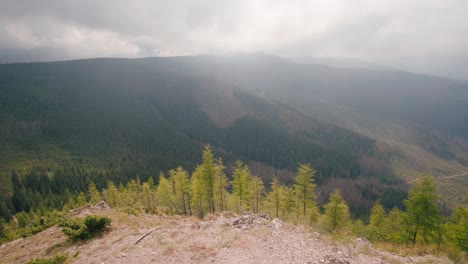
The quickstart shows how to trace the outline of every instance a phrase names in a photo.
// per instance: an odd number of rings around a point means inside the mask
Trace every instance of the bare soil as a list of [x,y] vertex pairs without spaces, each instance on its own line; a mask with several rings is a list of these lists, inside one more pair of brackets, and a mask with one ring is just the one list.
[[105,215],[112,218],[112,229],[99,237],[87,242],[71,243],[58,227],[52,227],[31,237],[15,240],[0,246],[0,263],[24,263],[34,257],[45,257],[60,254],[68,254],[68,263],[240,263],[390,263],[452,263],[449,259],[432,255],[420,256],[400,256],[375,249],[371,243],[364,239],[354,239],[338,242],[302,226],[287,224],[277,219],[271,219],[267,216],[261,215],[244,216],[242,220],[232,224],[240,218],[229,213],[209,217],[204,221],[191,217],[148,215],[133,216],[116,210],[87,207],[69,213],[75,217],[83,217],[89,214]]

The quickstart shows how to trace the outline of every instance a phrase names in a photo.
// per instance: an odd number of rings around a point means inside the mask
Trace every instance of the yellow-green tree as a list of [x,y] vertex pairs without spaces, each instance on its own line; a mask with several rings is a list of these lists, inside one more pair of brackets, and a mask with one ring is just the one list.
[[205,207],[206,209],[206,206],[204,200],[204,192],[205,192],[203,183],[202,174],[202,168],[201,166],[197,166],[195,170],[192,174],[191,181],[191,190],[192,196],[191,198],[192,208],[194,212],[198,217],[203,218],[206,212]]
[[244,165],[241,161],[237,161],[234,170],[233,175],[233,179],[231,183],[232,187],[232,195],[235,202],[236,211],[239,213],[243,212],[245,210],[250,208],[250,199],[251,195],[249,187],[251,176],[250,170],[247,165]]
[[162,172],[159,177],[159,183],[157,189],[157,197],[159,204],[166,213],[174,214],[174,204],[172,200],[173,194],[171,183],[164,175]]
[[433,238],[440,237],[440,228],[441,216],[439,211],[436,206],[436,203],[438,199],[434,182],[430,175],[425,175],[420,181],[409,193],[408,199],[404,201],[406,205],[407,210],[404,221],[408,234],[413,245],[416,243],[418,238],[421,237],[424,242],[428,242]]
[[228,194],[227,188],[229,183],[225,173],[225,167],[221,158],[220,158],[215,161],[214,172],[215,181],[214,184],[214,194],[215,206],[218,211],[223,211],[227,210],[227,204]]
[[462,250],[468,253],[468,209],[462,206],[458,206],[452,213],[450,218],[448,222],[445,226],[446,231],[448,240],[454,244]]
[[312,168],[310,164],[299,164],[298,168],[298,172],[294,180],[295,181],[294,188],[294,192],[300,204],[301,208],[300,214],[305,218],[308,210],[312,212],[313,211],[317,211],[312,208],[316,206],[314,201],[315,197],[315,189],[314,178],[316,171]]
[[347,204],[342,197],[339,190],[335,190],[330,197],[330,201],[325,206],[324,223],[327,230],[331,232],[339,231],[348,225],[350,218],[349,213],[349,209]]
[[370,220],[368,228],[368,237],[370,240],[377,241],[386,241],[387,239],[385,230],[386,220],[385,212],[384,208],[380,202],[376,202],[372,208],[371,211]]
[[190,180],[187,172],[182,167],[178,167],[178,168],[169,172],[169,180],[171,184],[171,191],[172,189],[171,199],[174,204],[176,213],[187,215],[191,214],[190,199]]
[[257,176],[252,176],[250,182],[250,186],[251,200],[250,202],[252,210],[255,213],[259,213],[260,209],[260,205],[262,204],[262,200],[264,196],[265,187],[261,178]]
[[100,193],[96,187],[95,183],[91,181],[88,188],[89,197],[89,202],[93,205],[97,204],[98,203],[102,200]]
[[268,194],[267,196],[268,206],[271,210],[272,211],[274,216],[278,218],[281,206],[282,197],[283,197],[282,189],[281,184],[276,176],[274,176],[272,181],[271,184],[271,190]]

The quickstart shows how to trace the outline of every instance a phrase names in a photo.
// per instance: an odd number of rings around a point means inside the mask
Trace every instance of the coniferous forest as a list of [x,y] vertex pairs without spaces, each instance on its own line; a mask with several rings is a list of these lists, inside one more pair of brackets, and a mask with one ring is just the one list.
[[309,164],[298,164],[292,184],[285,184],[273,175],[272,180],[267,186],[261,178],[252,174],[250,168],[240,161],[236,161],[229,178],[222,158],[214,155],[210,145],[206,145],[203,151],[201,163],[191,172],[179,167],[160,174],[156,179],[149,177],[145,179],[114,178],[120,181],[112,180],[108,174],[91,179],[89,174],[82,171],[61,175],[49,175],[47,171],[34,171],[26,175],[12,174],[13,196],[7,203],[2,204],[2,212],[17,212],[1,221],[0,235],[2,240],[9,240],[22,236],[29,236],[61,221],[68,211],[89,204],[96,204],[103,200],[112,208],[136,215],[143,213],[156,214],[194,216],[201,218],[222,212],[229,211],[239,214],[246,212],[257,213],[265,213],[292,223],[309,225],[333,234],[363,236],[374,242],[414,245],[419,244],[436,247],[440,250],[458,250],[462,252],[468,250],[468,210],[460,205],[449,215],[442,215],[438,206],[438,196],[432,176],[426,175],[409,191],[409,195],[404,201],[405,209],[393,208],[387,211],[379,200],[374,204],[368,219],[352,218],[348,204],[338,189],[329,194],[328,202],[319,205],[316,201],[315,169]]

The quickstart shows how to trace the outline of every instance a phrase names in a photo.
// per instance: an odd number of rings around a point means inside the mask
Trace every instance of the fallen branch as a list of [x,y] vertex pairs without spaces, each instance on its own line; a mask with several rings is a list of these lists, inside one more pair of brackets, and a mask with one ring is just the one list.
[[156,228],[150,231],[144,235],[139,239],[136,241],[134,245],[136,245],[147,236],[151,234],[152,232],[156,230]]

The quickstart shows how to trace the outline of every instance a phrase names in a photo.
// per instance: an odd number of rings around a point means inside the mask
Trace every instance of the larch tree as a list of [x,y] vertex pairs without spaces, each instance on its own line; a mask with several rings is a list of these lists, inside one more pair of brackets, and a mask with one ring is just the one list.
[[282,197],[283,196],[282,192],[282,188],[281,184],[276,176],[274,176],[272,181],[271,184],[271,191],[268,193],[267,198],[269,204],[269,208],[272,208],[272,210],[275,216],[276,218],[277,216],[278,219],[280,210]]
[[236,210],[239,214],[250,207],[250,191],[249,186],[251,178],[250,170],[247,165],[244,165],[241,161],[237,161],[234,170],[233,175],[233,179],[231,183],[232,187],[232,195],[235,202]]
[[349,210],[348,206],[342,197],[339,190],[335,190],[330,197],[330,201],[325,206],[324,222],[326,227],[330,232],[334,232],[340,229],[345,227],[348,223],[350,218],[349,214]]
[[163,207],[165,212],[167,213],[174,214],[174,204],[172,200],[173,194],[172,186],[170,180],[165,177],[163,173],[161,173],[159,177],[159,183],[157,189],[157,196],[159,203],[159,205]]
[[225,167],[221,158],[220,158],[215,161],[214,172],[215,179],[214,188],[214,193],[215,205],[218,211],[223,211],[227,210],[227,201],[228,193],[227,189],[229,182],[226,176],[225,171]]
[[203,161],[201,165],[202,170],[201,171],[201,178],[203,182],[204,195],[208,208],[211,213],[215,213],[215,196],[214,198],[215,190],[215,184],[216,180],[215,171],[216,173],[215,165],[215,161],[213,153],[210,145],[206,145],[202,155],[202,159]]
[[448,240],[465,252],[468,252],[468,208],[460,206],[457,206],[455,210],[452,213],[450,218],[448,222],[445,226],[446,231]]
[[373,240],[384,241],[386,240],[386,236],[384,226],[386,225],[385,220],[386,222],[385,210],[381,203],[379,201],[374,204],[374,205],[371,210],[370,220],[368,228],[369,229],[368,233],[369,239]]
[[250,182],[251,203],[252,211],[255,213],[259,213],[261,204],[265,189],[263,182],[261,178],[257,176],[252,176]]
[[433,179],[430,175],[425,175],[414,188],[410,190],[408,199],[403,202],[406,204],[407,210],[404,221],[409,236],[413,245],[417,242],[419,236],[422,238],[424,242],[428,242],[431,237],[436,236],[440,233],[440,228],[441,216],[436,204],[438,197]]
[[198,217],[203,218],[205,214],[204,195],[205,197],[204,192],[205,192],[203,183],[202,174],[202,167],[199,165],[192,174],[191,181],[191,191],[192,195],[191,199],[192,207],[194,211]]
[[294,179],[295,182],[294,187],[294,191],[301,206],[301,214],[305,219],[307,208],[315,205],[314,201],[315,197],[315,190],[314,177],[316,172],[309,163],[305,164],[299,164],[297,176]]
[[89,198],[89,202],[93,205],[97,204],[98,203],[102,200],[100,193],[97,188],[94,182],[92,181],[91,181],[88,188]]
[[191,214],[190,199],[190,180],[187,172],[182,167],[178,167],[178,168],[169,172],[172,191],[172,199],[176,208],[175,208],[177,213],[182,213],[185,215]]

